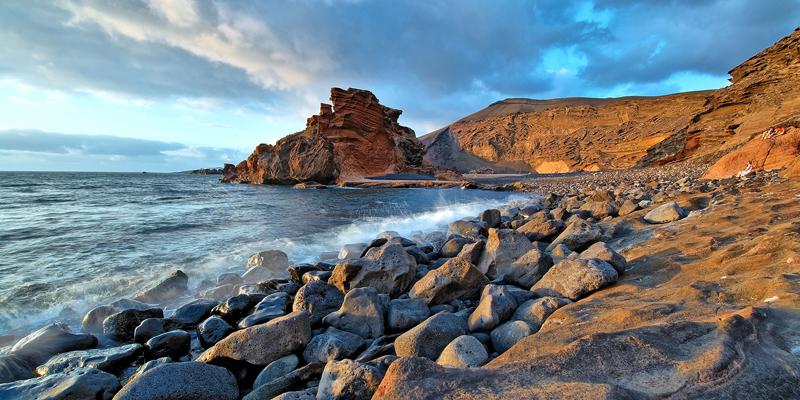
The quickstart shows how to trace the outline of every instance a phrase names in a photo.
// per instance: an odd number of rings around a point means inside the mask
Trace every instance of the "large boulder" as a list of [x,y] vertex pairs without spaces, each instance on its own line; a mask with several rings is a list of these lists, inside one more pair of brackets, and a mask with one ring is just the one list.
[[310,342],[312,335],[308,311],[298,311],[270,321],[266,323],[237,331],[229,335],[201,354],[196,360],[213,364],[216,360],[224,358],[243,361],[256,365],[267,365],[272,362],[287,355],[302,349]]
[[211,316],[197,326],[196,331],[198,340],[203,348],[208,348],[214,345],[235,331],[233,327],[228,322],[221,318],[216,316]]
[[267,250],[252,255],[248,260],[246,266],[246,271],[254,267],[264,267],[278,275],[282,275],[289,266],[288,256],[283,251],[277,250]]
[[469,237],[486,236],[487,232],[486,223],[478,223],[462,220],[451,223],[448,227],[447,235],[459,235],[463,237]]
[[282,316],[292,309],[293,302],[289,294],[284,292],[276,292],[265,297],[256,305],[252,313],[242,320],[238,326],[240,329],[264,323],[268,321]]
[[119,388],[119,382],[116,376],[93,368],[80,368],[66,372],[57,373],[35,378],[0,384],[0,398],[4,400],[20,400],[43,399],[53,400],[88,399],[111,399]]
[[303,286],[296,294],[293,304],[293,311],[308,311],[311,324],[313,326],[319,325],[324,317],[330,313],[339,309],[344,301],[345,294],[334,285],[321,281],[311,281]]
[[219,304],[218,301],[211,299],[198,299],[183,305],[177,309],[172,313],[171,318],[179,318],[184,320],[188,326],[193,327],[199,324],[211,315],[211,310]]
[[618,279],[618,272],[608,263],[598,259],[581,259],[571,260],[567,259],[560,262],[551,268],[545,276],[535,285],[530,289],[538,296],[543,297],[548,296],[561,297],[576,301],[587,294],[614,282]]
[[144,303],[153,304],[157,304],[169,301],[181,296],[188,290],[188,277],[182,270],[178,270],[157,284],[146,289],[134,296],[133,300],[139,301]]
[[510,265],[505,275],[505,280],[526,289],[531,287],[542,278],[553,265],[553,260],[551,256],[543,252],[537,248],[534,248],[523,255]]
[[644,217],[645,221],[651,224],[659,224],[671,222],[678,220],[684,217],[684,212],[676,202],[672,201],[662,205],[648,212]]
[[109,316],[121,311],[121,310],[111,306],[99,306],[92,309],[86,313],[82,321],[81,333],[99,334],[103,334],[103,321]]
[[184,320],[176,318],[148,318],[141,323],[134,331],[134,343],[144,343],[156,336],[170,331],[187,328]]
[[97,338],[90,334],[73,334],[65,324],[50,324],[30,334],[22,339],[10,349],[8,353],[0,357],[0,383],[12,382],[17,380],[28,379],[34,376],[36,367],[42,364],[55,355],[71,351],[90,349],[96,347],[98,343]]
[[486,331],[490,331],[505,321],[509,319],[516,309],[517,305],[515,298],[510,293],[505,286],[491,284],[484,287],[479,304],[469,317],[469,327],[471,332]]
[[583,259],[596,258],[607,262],[613,266],[619,275],[623,274],[627,266],[627,259],[612,249],[604,242],[598,242],[588,248],[581,253],[580,258]]
[[132,364],[143,353],[144,347],[140,344],[130,344],[122,346],[103,349],[99,349],[79,350],[58,354],[52,357],[43,364],[36,368],[36,374],[42,376],[67,372],[84,368],[92,368],[113,374],[117,374]]
[[547,247],[546,251],[551,251],[557,246],[561,244],[574,251],[580,251],[601,239],[602,235],[602,229],[596,225],[581,219],[577,219],[568,225],[566,229]]
[[385,372],[378,368],[372,365],[351,360],[345,360],[339,361],[331,360],[326,365],[320,380],[317,398],[321,399],[340,400],[370,400],[383,379]]
[[525,302],[520,305],[515,312],[512,319],[518,321],[522,321],[528,324],[532,328],[534,333],[538,331],[544,323],[547,318],[559,308],[565,305],[572,303],[572,301],[564,298],[552,297],[543,297],[532,299]]
[[609,216],[616,216],[618,213],[618,208],[616,207],[608,201],[589,201],[579,208],[582,210],[588,211],[594,219],[600,220],[605,218]]
[[191,337],[186,331],[180,330],[175,330],[163,333],[152,338],[145,343],[145,359],[150,360],[157,359],[165,357],[169,357],[173,359],[178,359],[189,354],[191,343]]
[[339,360],[353,356],[361,348],[365,345],[365,341],[361,336],[348,332],[339,330],[333,327],[329,327],[324,334],[315,336],[307,346],[303,352],[303,358],[306,362],[311,363],[317,362],[322,363],[326,363],[332,360]]
[[356,334],[366,339],[370,338],[374,339],[383,336],[385,324],[381,301],[378,296],[378,292],[372,287],[352,288],[345,296],[342,306],[338,311],[331,313],[323,318],[324,323],[344,331]]
[[524,233],[531,242],[540,241],[550,241],[565,229],[565,222],[559,219],[544,219],[538,218],[528,221],[517,229],[520,232]]
[[496,352],[503,353],[512,347],[521,340],[530,335],[537,332],[536,330],[524,321],[509,321],[492,330],[490,334],[492,344]]
[[239,294],[239,295],[232,297],[221,303],[212,309],[211,314],[219,316],[231,323],[235,323],[239,319],[244,316],[263,299],[267,296],[263,294]]
[[480,367],[488,361],[488,354],[486,348],[476,337],[469,335],[464,335],[458,337],[448,344],[442,352],[436,363],[446,367],[461,368],[476,368]]
[[363,287],[373,287],[381,294],[388,294],[392,297],[396,297],[407,290],[415,276],[417,265],[415,259],[407,253],[400,244],[388,244],[380,248],[370,249],[363,258],[345,260],[337,264],[328,283],[335,285],[340,290],[345,293],[354,288]]
[[179,363],[169,363],[157,366],[131,379],[113,399],[118,400],[137,400],[156,399],[187,400],[200,399],[235,400],[239,398],[239,391],[236,380],[231,372],[224,368],[206,364],[201,362],[183,362]]
[[422,322],[430,316],[430,310],[424,302],[413,299],[394,299],[389,302],[387,317],[387,325],[390,330],[406,330]]
[[409,298],[421,301],[428,306],[448,303],[456,299],[464,300],[477,297],[483,288],[489,281],[483,273],[474,266],[461,258],[452,258],[436,269],[430,271],[412,287],[409,293]]
[[443,312],[432,316],[420,324],[398,337],[395,341],[395,351],[398,356],[403,357],[411,356],[416,357],[425,357],[431,360],[437,360],[442,351],[451,341],[460,336],[467,334],[469,330],[466,320],[460,316],[449,313]]
[[128,309],[112,315],[106,318],[103,323],[103,332],[106,337],[121,343],[129,343],[133,342],[135,330],[143,321],[149,318],[163,318],[163,310],[159,308],[154,308],[145,310]]
[[476,267],[490,279],[495,279],[503,275],[508,272],[508,267],[520,257],[535,247],[529,239],[523,233],[509,229],[490,229],[488,239],[483,253]]

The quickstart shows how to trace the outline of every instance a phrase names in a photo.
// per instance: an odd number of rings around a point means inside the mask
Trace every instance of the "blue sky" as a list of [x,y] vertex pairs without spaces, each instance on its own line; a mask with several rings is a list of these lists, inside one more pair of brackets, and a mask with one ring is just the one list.
[[304,128],[306,118],[319,112],[319,103],[328,101],[330,87],[371,89],[384,105],[405,111],[399,121],[422,135],[505,98],[610,97],[660,94],[725,87],[727,71],[792,32],[800,23],[800,0],[707,0],[485,1],[463,0],[440,1],[298,0],[294,1],[172,0],[4,0],[0,10],[0,170],[177,171],[240,162],[261,142],[270,143]]

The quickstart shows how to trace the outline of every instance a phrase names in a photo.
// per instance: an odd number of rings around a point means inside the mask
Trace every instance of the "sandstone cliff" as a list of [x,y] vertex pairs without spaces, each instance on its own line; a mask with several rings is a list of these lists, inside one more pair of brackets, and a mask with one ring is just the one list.
[[397,121],[402,111],[381,105],[375,95],[365,90],[332,88],[331,96],[332,105],[322,103],[320,114],[309,118],[305,130],[279,140],[274,146],[261,143],[247,159],[236,166],[226,165],[224,182],[293,184],[299,182],[314,181],[322,183],[331,183],[337,180],[357,180],[369,176],[421,171],[423,160],[424,148],[411,129],[400,125]]
[[711,163],[757,136],[768,126],[792,126],[800,115],[798,68],[800,29],[730,71],[732,85],[715,91],[693,92],[647,98],[593,99],[579,98],[542,101],[519,99],[505,100],[421,138],[428,150],[425,160],[438,167],[456,166],[461,172],[487,167],[500,172],[537,172],[542,173],[622,169],[640,166],[657,166],[675,162]]

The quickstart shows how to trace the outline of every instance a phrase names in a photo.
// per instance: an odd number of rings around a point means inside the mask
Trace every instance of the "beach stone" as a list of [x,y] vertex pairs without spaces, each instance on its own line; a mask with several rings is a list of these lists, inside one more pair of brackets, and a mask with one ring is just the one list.
[[145,359],[150,360],[166,357],[169,357],[174,359],[178,359],[188,354],[191,346],[191,337],[186,331],[180,330],[174,330],[166,332],[154,337],[146,342],[145,347]]
[[246,271],[248,271],[254,267],[264,267],[271,271],[279,274],[284,271],[289,267],[289,263],[288,256],[283,251],[277,250],[267,250],[251,255],[246,264]]
[[134,343],[144,343],[154,337],[166,332],[181,329],[185,329],[186,325],[185,320],[174,318],[147,318],[140,325],[135,328],[134,333]]
[[473,240],[460,236],[455,235],[444,243],[442,247],[439,251],[440,257],[446,258],[450,258],[455,257],[460,254],[464,246],[474,242]]
[[408,290],[415,274],[417,265],[415,260],[404,249],[400,244],[387,244],[386,246],[368,251],[364,258],[346,260],[337,264],[328,282],[332,284],[345,293],[354,288],[365,287],[374,287],[378,293],[385,294],[396,297]]
[[570,256],[570,255],[575,252],[571,251],[566,245],[560,244],[558,245],[553,247],[551,251],[552,256],[563,258],[566,258]]
[[244,282],[243,278],[239,274],[233,273],[223,273],[217,277],[216,285],[219,286],[230,284],[236,285],[239,284],[243,284]]
[[341,308],[337,311],[329,314],[323,318],[323,323],[337,328],[341,330],[353,333],[365,338],[377,338],[383,336],[385,323],[384,316],[377,290],[371,287],[364,287],[351,289],[345,296]]
[[219,304],[218,301],[210,299],[198,299],[183,305],[177,309],[172,313],[171,318],[178,318],[184,320],[187,326],[193,327],[199,324],[211,315],[211,310]]
[[414,258],[418,265],[429,264],[430,262],[429,258],[423,250],[416,246],[405,247],[406,252]]
[[607,262],[613,266],[620,276],[624,272],[627,267],[627,262],[625,258],[612,249],[604,242],[599,242],[594,244],[581,253],[580,259],[596,258]]
[[590,215],[597,220],[605,218],[609,216],[616,216],[618,212],[618,208],[614,206],[608,201],[589,201],[579,208],[582,210],[589,211]]
[[504,286],[498,285],[490,284],[485,286],[482,292],[480,301],[474,312],[469,316],[469,328],[471,332],[482,331],[488,331],[493,329],[511,317],[517,307],[515,299]]
[[159,399],[182,400],[204,399],[227,400],[237,400],[239,396],[239,391],[236,380],[231,372],[224,368],[197,362],[191,362],[169,363],[157,366],[131,379],[117,394],[113,399],[118,400],[132,400]]
[[107,349],[99,349],[79,350],[58,354],[52,357],[43,364],[36,368],[36,374],[42,376],[66,372],[82,368],[92,368],[113,374],[117,374],[132,364],[143,353],[144,347],[140,344],[131,344]]
[[211,314],[219,316],[229,322],[233,323],[246,314],[251,309],[263,299],[267,295],[259,294],[241,294],[236,296],[232,297],[221,303],[212,309]]
[[41,328],[23,338],[12,347],[3,349],[3,354],[0,358],[0,383],[12,382],[17,380],[28,379],[34,377],[36,367],[43,364],[55,355],[71,351],[95,348],[98,343],[97,338],[90,334],[76,334],[71,332],[67,325],[54,323]]
[[338,259],[343,260],[357,258],[367,249],[369,245],[364,243],[356,243],[354,244],[346,244],[342,246],[340,250],[338,255]]
[[477,268],[491,280],[495,279],[507,273],[509,266],[515,261],[534,247],[530,240],[523,233],[509,229],[490,229],[488,239],[483,253],[480,258]]
[[[283,275],[266,267],[257,265],[249,268],[242,276],[243,282],[251,284],[256,283],[265,282],[279,277]],[[221,287],[232,287],[236,285],[225,285]],[[207,296],[213,298],[221,298],[216,296]],[[226,297],[227,296],[222,296],[222,298]],[[231,295],[230,291],[228,295]]]
[[102,325],[105,318],[120,311],[119,309],[111,306],[99,306],[92,309],[86,313],[82,321],[81,333],[102,334],[103,332],[103,327]]
[[226,358],[248,362],[255,365],[267,365],[273,361],[304,348],[311,340],[311,327],[309,321],[309,313],[305,311],[298,311],[270,321],[266,323],[237,331],[229,335],[201,354],[196,360],[211,363],[220,358]]
[[401,235],[396,231],[383,231],[377,235],[377,238],[382,239],[386,239],[388,240],[397,237],[401,237]]
[[525,223],[516,230],[523,233],[531,242],[540,241],[550,241],[565,229],[566,224],[561,219],[534,219]]
[[322,318],[340,308],[344,300],[345,294],[334,285],[321,281],[312,281],[303,286],[296,294],[293,304],[293,311],[308,311],[310,316],[310,321],[312,326],[317,326],[322,322]]
[[470,299],[478,296],[482,288],[490,282],[483,273],[474,266],[461,258],[452,258],[436,269],[429,271],[423,278],[416,282],[409,292],[409,298],[421,301],[430,307],[435,305],[448,303],[456,299]]
[[539,331],[547,318],[559,308],[572,303],[572,301],[568,299],[556,297],[541,297],[543,298],[531,299],[521,304],[517,309],[512,317],[513,320],[526,322],[532,329],[534,333]]
[[301,283],[304,284],[314,280],[319,280],[327,282],[332,275],[332,271],[309,271],[304,274],[301,278]]
[[500,211],[496,209],[490,209],[482,212],[479,218],[481,222],[485,222],[487,228],[497,228],[501,224],[502,220],[502,216]]
[[420,324],[401,335],[395,341],[395,351],[397,356],[404,357],[410,356],[417,357],[425,357],[431,360],[437,360],[443,349],[453,340],[469,332],[469,328],[465,319],[450,313],[442,312],[430,317]]
[[510,265],[505,275],[505,280],[511,283],[524,288],[529,288],[539,281],[553,265],[553,260],[551,256],[546,254],[537,248],[534,248],[523,255]]
[[592,258],[593,259],[564,260],[552,267],[538,283],[530,289],[538,296],[564,297],[575,302],[585,295],[614,282],[618,279],[618,273],[610,264],[604,261]]
[[287,270],[289,272],[290,278],[289,278],[292,282],[303,283],[303,275],[309,272],[316,271],[329,271],[333,269],[323,267],[330,264],[320,263],[319,267],[315,265],[306,263],[301,263],[303,264],[298,264],[288,267]]
[[486,229],[485,224],[472,222],[470,221],[460,220],[449,224],[446,236],[454,235],[452,234],[459,235],[465,237],[469,237],[486,236],[487,232]]
[[348,400],[370,400],[383,379],[385,372],[371,365],[350,360],[345,360],[339,361],[331,360],[326,364],[319,383],[319,388],[317,394],[317,399]]
[[486,242],[485,240],[479,240],[474,243],[465,244],[462,248],[461,252],[456,256],[470,263],[471,264],[476,265],[479,261],[480,257],[484,250]]
[[237,326],[241,329],[264,323],[268,321],[282,316],[292,309],[293,300],[289,294],[284,292],[278,292],[266,296],[256,305],[253,313],[242,320]]
[[569,224],[563,232],[548,246],[547,251],[550,252],[554,248],[560,244],[564,244],[568,249],[575,251],[579,251],[589,246],[595,242],[599,241],[602,235],[602,229],[596,225],[580,219]]
[[188,277],[182,270],[178,270],[157,284],[146,289],[134,296],[133,300],[139,301],[144,303],[155,304],[166,302],[181,296],[188,290]]
[[518,342],[528,336],[539,331],[534,329],[524,321],[509,321],[492,330],[490,334],[492,344],[496,352],[503,353],[512,347]]
[[271,399],[296,387],[306,382],[313,376],[323,372],[325,365],[320,363],[311,363],[282,376],[265,383],[256,388],[250,393],[242,398],[245,400],[252,400]]
[[[414,246],[418,246],[416,242],[410,239],[405,238],[401,236],[395,236],[393,237],[388,239],[386,244],[398,244],[405,248]],[[376,246],[379,247],[383,247],[383,245],[381,246]]]
[[151,308],[151,306],[147,304],[140,301],[129,299],[121,299],[113,302],[109,305],[121,311],[130,309],[134,309],[143,311]]
[[4,383],[33,378],[37,367],[47,360],[43,355],[39,355],[35,353],[23,352],[19,352],[4,355],[0,355],[0,383]]
[[119,388],[119,381],[115,376],[94,368],[78,368],[67,372],[50,374],[45,376],[13,382],[0,384],[0,399],[7,400],[23,400],[40,399],[57,400],[80,399],[111,399]]
[[671,222],[678,220],[684,217],[685,213],[676,202],[672,201],[662,205],[648,212],[644,217],[645,221],[651,224],[659,224]]
[[194,296],[200,299],[206,299],[213,300],[219,303],[220,300],[229,298],[233,293],[234,285],[224,285],[226,286],[217,287],[203,291]]
[[431,314],[429,309],[425,303],[421,301],[413,299],[395,299],[390,301],[388,308],[387,324],[390,330],[406,330],[415,326],[427,319]]
[[523,216],[524,218],[528,218],[542,210],[541,206],[537,204],[530,204],[523,207],[519,210],[519,215]]
[[330,326],[325,333],[315,336],[307,346],[303,352],[303,359],[309,363],[326,363],[331,360],[338,360],[351,357],[361,348],[365,346],[365,339],[356,334],[340,330]]
[[479,368],[488,361],[488,354],[485,347],[476,337],[468,335],[463,335],[458,337],[448,344],[442,352],[436,362],[440,365],[447,367],[460,368]]
[[565,208],[561,207],[556,207],[550,211],[550,213],[554,219],[560,220],[564,220],[564,218],[569,216],[569,214]]
[[127,379],[123,379],[124,381],[123,386],[129,382],[134,378],[156,367],[173,362],[172,358],[166,357],[161,358],[149,361],[146,362],[137,368],[135,370]]
[[629,199],[628,198],[621,206],[618,212],[619,217],[625,216],[639,209],[639,206],[635,203]]
[[253,384],[253,389],[254,389],[273,380],[281,377],[291,372],[297,368],[299,364],[299,360],[297,356],[293,354],[291,354],[274,361],[266,366],[259,374]]
[[203,348],[208,348],[214,345],[229,335],[234,332],[234,328],[222,318],[215,316],[211,316],[196,327],[198,341],[199,340]]
[[301,391],[286,392],[275,397],[271,400],[316,400],[317,388],[310,388],[305,390]]

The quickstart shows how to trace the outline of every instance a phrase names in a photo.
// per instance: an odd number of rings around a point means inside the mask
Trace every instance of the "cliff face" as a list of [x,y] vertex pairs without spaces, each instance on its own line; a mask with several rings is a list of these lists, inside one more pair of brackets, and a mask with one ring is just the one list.
[[421,138],[428,149],[425,159],[438,167],[456,166],[461,172],[487,167],[500,172],[520,171],[546,173],[629,168],[637,166],[658,166],[674,162],[711,163],[757,136],[769,126],[793,126],[800,117],[800,87],[798,65],[800,54],[800,30],[792,34],[730,71],[732,85],[715,91],[695,92],[648,98],[592,99],[578,98],[543,101],[511,99],[496,103],[486,109]]
[[332,88],[331,96],[332,105],[322,103],[320,114],[309,118],[305,130],[279,140],[275,146],[262,144],[244,161],[235,167],[226,164],[224,182],[249,183],[267,183],[290,184],[309,181],[332,183],[338,180],[355,180],[370,176],[418,171],[422,167],[424,148],[411,129],[400,125],[397,121],[402,111],[383,106],[371,92],[365,90]]

